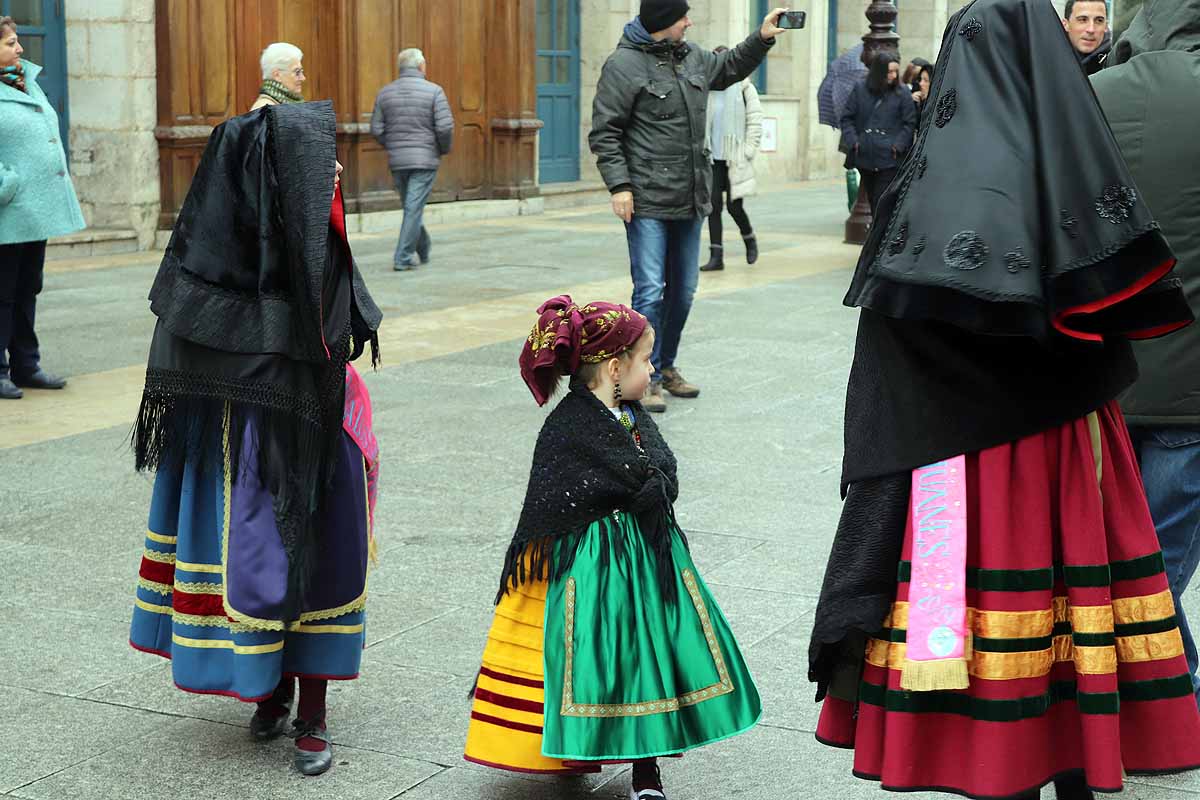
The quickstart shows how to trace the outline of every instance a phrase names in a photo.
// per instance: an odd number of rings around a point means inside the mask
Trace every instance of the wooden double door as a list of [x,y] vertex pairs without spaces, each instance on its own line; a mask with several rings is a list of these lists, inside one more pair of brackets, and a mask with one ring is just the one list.
[[261,81],[259,57],[265,45],[279,40],[293,43],[304,52],[306,99],[333,99],[337,116],[339,157],[346,168],[342,183],[350,212],[399,208],[385,152],[368,133],[376,92],[396,77],[396,56],[401,49],[419,46],[427,58],[428,78],[444,88],[456,120],[454,151],[443,161],[433,201],[529,196],[537,192],[534,180],[537,129],[534,59],[535,0],[157,0],[159,144],[162,188],[161,228],[172,225],[213,125],[250,109]]

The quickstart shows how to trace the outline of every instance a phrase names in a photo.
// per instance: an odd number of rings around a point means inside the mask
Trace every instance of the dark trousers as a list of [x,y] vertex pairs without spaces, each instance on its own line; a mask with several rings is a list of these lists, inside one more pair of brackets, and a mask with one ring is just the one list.
[[867,193],[873,220],[876,215],[879,197],[895,177],[897,170],[894,168],[876,171],[859,169],[861,180],[861,186]]
[[10,373],[25,377],[36,371],[39,364],[38,341],[34,330],[36,299],[42,288],[46,241],[0,245],[0,377],[8,377]]
[[734,199],[729,195],[730,191],[728,172],[728,165],[726,161],[714,161],[712,169],[713,177],[713,206],[708,221],[710,244],[720,246],[723,240],[722,212],[728,195],[728,208],[737,225],[742,236],[747,237],[753,233],[752,227],[744,206],[742,199]]

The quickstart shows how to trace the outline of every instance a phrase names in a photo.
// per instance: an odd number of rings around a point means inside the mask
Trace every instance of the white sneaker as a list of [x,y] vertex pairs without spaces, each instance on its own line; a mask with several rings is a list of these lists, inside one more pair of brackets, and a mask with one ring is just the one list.
[[648,789],[637,791],[631,788],[629,796],[630,800],[666,800],[665,794],[661,791],[652,789]]

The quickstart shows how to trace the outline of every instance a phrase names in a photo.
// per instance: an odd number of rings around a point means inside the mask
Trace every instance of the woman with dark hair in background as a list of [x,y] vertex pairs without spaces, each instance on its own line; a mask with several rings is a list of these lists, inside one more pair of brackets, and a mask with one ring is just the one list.
[[847,167],[859,169],[862,187],[868,194],[873,218],[876,210],[878,197],[896,174],[897,165],[911,145],[916,124],[916,111],[909,90],[900,84],[900,68],[896,53],[884,52],[874,57],[865,81],[857,86],[848,99],[841,120],[841,128],[847,148]]
[[914,88],[913,98],[916,104],[917,124],[917,130],[919,130],[921,125],[921,120],[930,92],[933,74],[933,65],[920,66]]
[[[915,101],[921,102],[927,94],[927,90],[921,90],[919,82],[922,70],[928,70],[932,72],[932,64],[928,61],[919,57],[913,59],[905,71],[903,82],[908,85],[913,93]],[[921,93],[919,98],[917,93]]]

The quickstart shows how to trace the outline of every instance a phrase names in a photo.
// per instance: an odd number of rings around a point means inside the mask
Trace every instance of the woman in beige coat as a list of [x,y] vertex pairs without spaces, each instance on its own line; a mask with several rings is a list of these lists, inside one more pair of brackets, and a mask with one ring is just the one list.
[[706,145],[711,154],[713,175],[713,206],[709,221],[711,255],[708,263],[699,267],[703,271],[724,270],[722,235],[722,213],[726,202],[745,243],[747,263],[754,264],[758,256],[757,241],[743,203],[744,198],[755,194],[757,189],[753,161],[759,149],[762,135],[762,112],[758,93],[748,78],[720,92],[710,92],[707,113],[707,128]]

